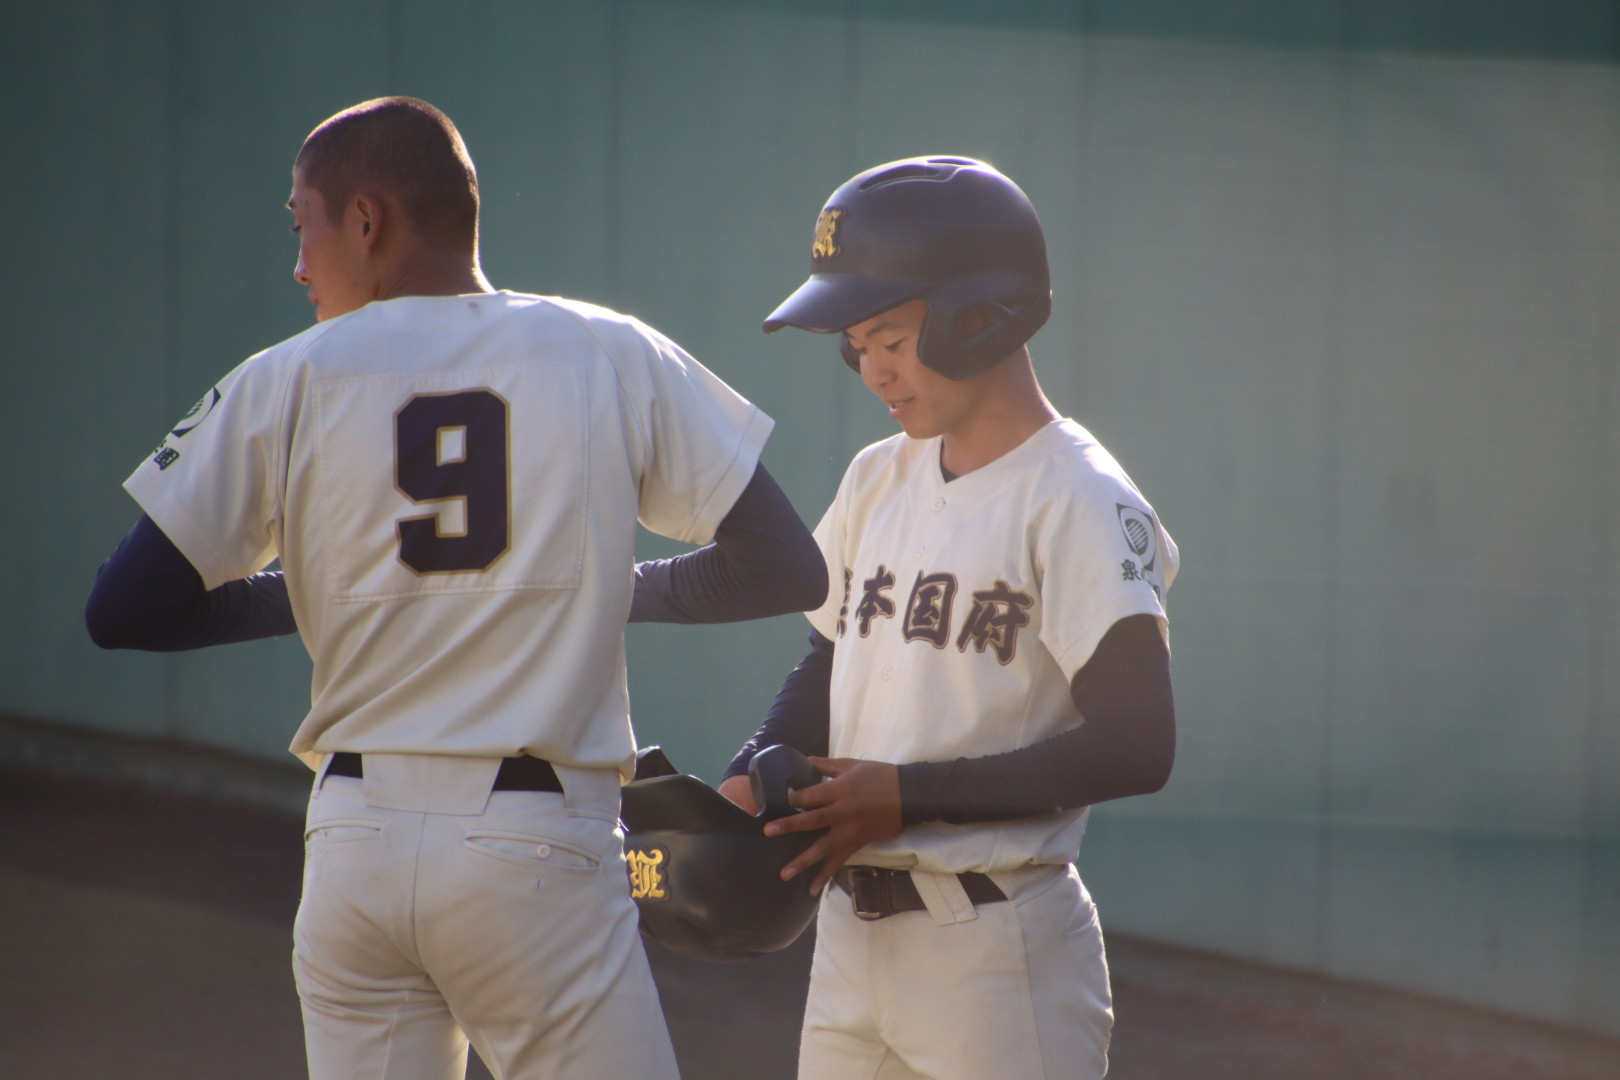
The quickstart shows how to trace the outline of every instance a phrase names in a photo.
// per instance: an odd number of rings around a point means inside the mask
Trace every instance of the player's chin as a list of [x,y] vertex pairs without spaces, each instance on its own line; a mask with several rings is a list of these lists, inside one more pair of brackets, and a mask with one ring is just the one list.
[[923,417],[907,414],[896,418],[905,434],[914,439],[921,440],[931,438],[940,433],[934,424],[926,422]]

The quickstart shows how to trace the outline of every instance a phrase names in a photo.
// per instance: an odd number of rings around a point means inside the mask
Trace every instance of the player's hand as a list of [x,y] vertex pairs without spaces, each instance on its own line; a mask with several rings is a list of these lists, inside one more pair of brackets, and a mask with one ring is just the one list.
[[764,828],[768,835],[825,828],[829,831],[783,868],[781,877],[786,881],[821,863],[808,891],[819,895],[834,874],[852,854],[869,844],[895,836],[903,828],[897,765],[856,759],[830,759],[813,757],[808,760],[827,778],[822,783],[794,791],[789,800],[803,812],[773,821]]
[[757,815],[759,811],[753,797],[750,778],[746,773],[725,778],[717,789],[719,793],[751,815]]

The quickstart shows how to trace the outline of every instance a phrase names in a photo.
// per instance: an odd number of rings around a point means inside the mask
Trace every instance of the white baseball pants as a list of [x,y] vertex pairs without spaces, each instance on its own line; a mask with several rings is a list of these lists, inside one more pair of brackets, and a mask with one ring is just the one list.
[[444,800],[453,812],[399,808],[411,804],[374,785],[369,757],[366,780],[323,776],[308,806],[304,892],[295,927],[294,971],[302,1004],[311,1080],[461,1080],[469,1039],[500,1080],[570,1077],[676,1080],[677,1067],[637,927],[623,860],[616,775],[557,769],[569,793],[487,791],[493,767],[484,770],[484,797]]
[[906,912],[872,922],[855,918],[848,894],[829,884],[818,916],[816,945],[800,1052],[799,1080],[1096,1080],[1104,1075],[1113,1020],[1110,989],[1101,933],[1091,898],[1073,867],[1046,866],[990,874],[1010,900],[972,906],[951,875],[912,874],[931,910]]

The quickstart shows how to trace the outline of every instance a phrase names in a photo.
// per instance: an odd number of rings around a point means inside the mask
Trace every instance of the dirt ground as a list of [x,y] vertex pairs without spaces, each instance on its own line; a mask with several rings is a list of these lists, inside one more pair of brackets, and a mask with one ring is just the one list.
[[[290,933],[301,877],[301,826],[292,813],[7,768],[0,775],[0,1076],[38,1080],[194,1080],[291,1078],[304,1075],[299,1017],[290,968]],[[1614,1080],[1620,1076],[1620,1044],[1125,938],[1111,938],[1117,1014],[1112,1080]],[[809,939],[778,955],[746,964],[715,965],[650,950],[686,1080],[772,1080],[791,1077]],[[468,1076],[488,1076],[475,1059]]]

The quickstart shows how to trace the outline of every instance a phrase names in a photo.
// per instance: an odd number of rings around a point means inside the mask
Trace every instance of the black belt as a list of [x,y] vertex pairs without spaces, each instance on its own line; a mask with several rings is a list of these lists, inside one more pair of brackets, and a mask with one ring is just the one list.
[[[927,909],[908,871],[864,866],[845,866],[836,872],[833,879],[851,897],[855,915],[861,919],[871,921],[902,912]],[[983,873],[966,872],[956,875],[969,899],[976,904],[1004,901],[1007,897],[991,878]]]
[[[543,759],[527,755],[503,758],[491,790],[520,791],[541,791],[562,793],[564,789],[551,763]],[[363,778],[363,760],[360,754],[352,752],[334,752],[326,775]]]

